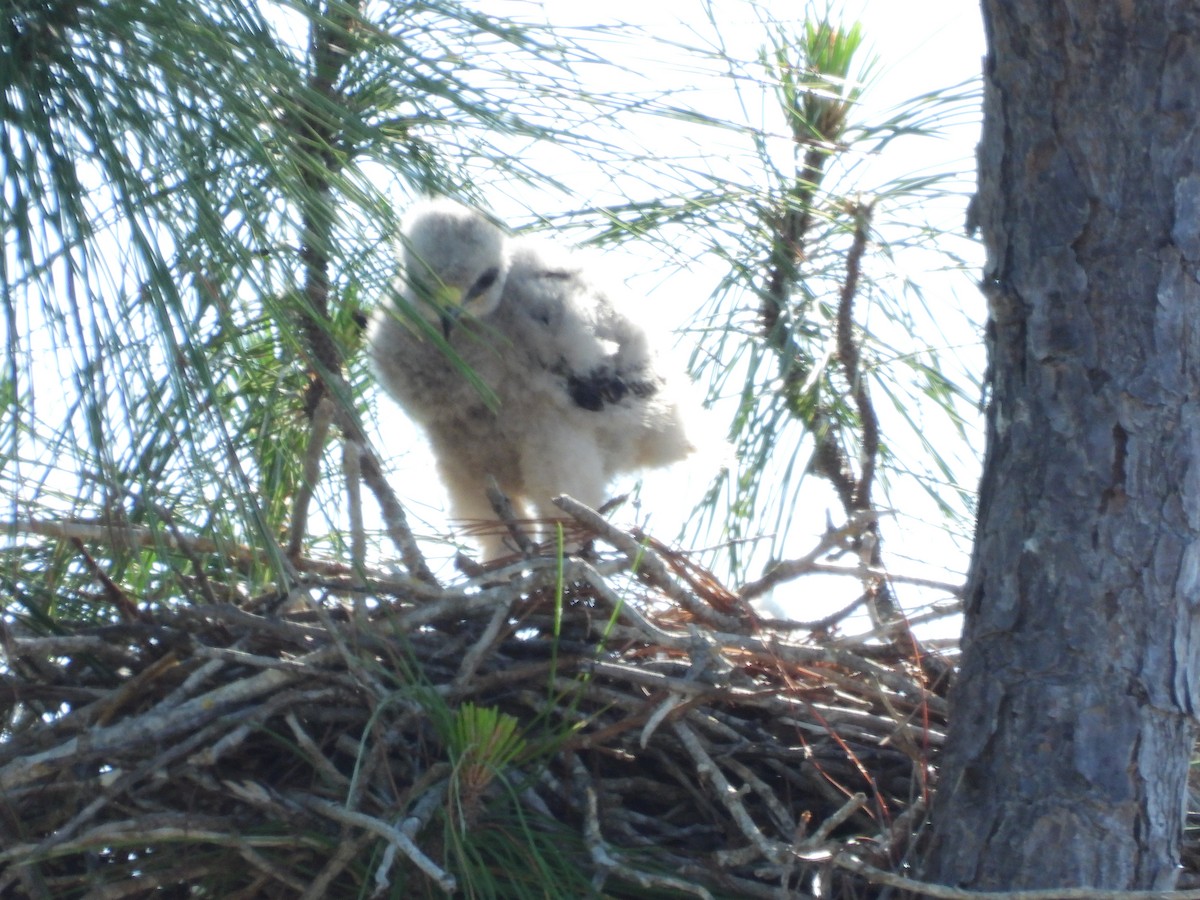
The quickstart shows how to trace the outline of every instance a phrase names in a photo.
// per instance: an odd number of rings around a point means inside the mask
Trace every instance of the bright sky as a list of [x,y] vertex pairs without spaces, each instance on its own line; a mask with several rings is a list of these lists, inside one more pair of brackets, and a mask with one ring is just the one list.
[[[739,99],[704,53],[723,43],[729,54],[752,60],[764,39],[763,25],[752,4],[743,0],[712,0],[716,29],[702,0],[606,0],[601,10],[575,0],[479,0],[476,8],[498,16],[524,16],[588,29],[598,56],[628,65],[626,75],[600,64],[583,73],[594,89],[669,91],[716,118],[742,118],[755,127],[782,132],[781,118],[768,101],[749,90]],[[958,84],[978,74],[984,46],[977,5],[965,0],[843,0],[844,19],[863,22],[868,45],[881,60],[881,68],[866,97],[863,118],[879,117],[896,105],[924,92]],[[605,257],[606,275],[624,280],[635,296],[647,298],[638,306],[676,330],[711,292],[724,274],[712,258],[689,266],[665,257],[661,248],[638,242]],[[885,545],[892,571],[956,582],[967,567],[969,522],[958,536],[950,534],[928,498],[908,485],[898,484],[889,500],[901,514],[885,523]],[[943,261],[916,249],[897,256],[897,271],[922,284],[940,305],[941,315],[916,322],[925,340],[955,349],[943,358],[977,376],[984,369],[977,331],[983,307],[969,277],[938,275],[931,271]],[[488,199],[494,211],[514,222],[528,222],[533,211],[556,213],[584,206],[619,202],[640,191],[644,200],[653,185],[584,167],[568,153],[545,151],[545,172],[569,187],[569,195],[530,196],[521,186],[498,187]],[[448,532],[444,495],[433,477],[429,449],[392,431],[400,414],[387,398],[379,396],[380,412],[390,439],[383,443],[396,453],[393,483],[424,535]],[[877,181],[924,170],[966,169],[977,138],[977,121],[971,120],[954,129],[947,140],[897,141],[887,154],[872,161]],[[683,469],[646,478],[636,518],[663,540],[673,540],[708,481]],[[675,121],[645,117],[645,131],[619,137],[645,148],[648,159],[671,159],[685,150],[697,161],[716,167],[728,161],[709,130],[699,137]],[[842,578],[830,592],[810,578],[801,587],[790,586],[773,598],[772,612],[802,619],[816,618],[857,588]],[[836,506],[818,484],[796,512],[801,524],[787,555],[806,553],[825,525],[828,510],[840,522]],[[953,197],[944,208],[920,210],[953,230],[963,221],[965,199]],[[773,0],[765,5],[782,24],[798,25],[804,14],[803,2]],[[974,489],[979,462],[965,451],[955,466],[960,482]],[[900,599],[911,609],[932,597],[901,584]],[[626,28],[606,35],[602,23],[639,26],[646,39],[632,40]],[[956,441],[930,428],[929,441],[950,448]],[[681,370],[691,348],[684,334],[677,354]]]
[[[718,49],[737,59],[754,60],[765,39],[763,17],[748,0],[610,0],[601,6],[570,0],[480,0],[474,7],[492,16],[531,19],[577,29],[600,59],[624,65],[625,71],[606,65],[583,66],[580,75],[594,92],[624,91],[663,95],[718,119],[739,121],[773,135],[782,153],[792,151],[781,115],[757,82],[762,70],[755,68],[740,97],[716,57]],[[923,93],[959,84],[978,75],[984,46],[977,6],[965,0],[830,0],[846,21],[862,21],[868,48],[881,60],[859,118],[878,121],[897,105]],[[604,275],[625,283],[643,311],[667,330],[680,329],[712,293],[725,274],[715,258],[690,248],[671,254],[659,243],[636,241],[604,253]],[[578,208],[657,198],[655,179],[670,174],[596,170],[565,151],[523,146],[533,164],[566,187],[565,192],[536,195],[523,185],[495,183],[486,198],[492,210],[515,225]],[[915,313],[913,328],[925,342],[943,347],[951,378],[984,370],[977,334],[983,306],[969,276],[937,274],[945,259],[913,247],[896,255],[894,274],[923,285],[938,314]],[[966,570],[971,522],[952,533],[928,495],[900,478],[886,500],[898,513],[884,523],[889,569],[898,573],[956,583]],[[677,120],[644,116],[613,141],[639,149],[651,168],[655,161],[687,159],[688,165],[721,173],[748,152],[745,134],[687,125]],[[381,392],[378,401],[385,446],[394,456],[392,481],[422,535],[450,532],[442,489],[433,476],[432,454],[414,434],[397,430],[401,413]],[[673,541],[709,482],[709,473],[680,468],[645,478],[637,507],[620,510],[616,521],[636,520],[661,540]],[[921,171],[968,171],[979,125],[969,115],[942,140],[901,139],[868,163],[875,184]],[[851,579],[811,579],[780,589],[767,606],[771,613],[809,620],[824,615],[859,592]],[[789,557],[807,553],[828,521],[841,522],[841,514],[825,485],[812,478],[795,512],[794,538],[784,551]],[[958,482],[973,490],[979,474],[977,457],[931,415],[924,437],[952,458]],[[954,231],[963,222],[965,197],[914,212]],[[763,0],[772,20],[794,28],[804,19],[804,2]],[[891,410],[882,397],[875,400],[888,436],[899,411],[924,422],[924,410]],[[911,610],[938,595],[900,584],[900,600]],[[683,370],[695,337],[681,334],[676,367]],[[977,272],[979,247],[968,245],[963,252]],[[898,457],[920,454],[920,449],[895,446]],[[450,553],[431,542],[425,546],[432,556]],[[628,482],[614,485],[615,492],[630,489]]]
[[[703,0],[606,0],[601,9],[572,0],[491,0],[479,6],[488,13],[587,29],[598,53],[629,68],[627,75],[600,66],[583,76],[599,79],[592,89],[673,91],[708,114],[782,132],[783,123],[768,101],[747,93],[740,100],[702,55],[720,42],[731,55],[752,60],[765,38],[761,19],[751,3],[714,0],[711,6],[721,27],[714,29]],[[847,0],[832,3],[846,21],[862,21],[868,46],[881,62],[867,95],[861,118],[885,118],[887,111],[919,94],[956,85],[978,75],[985,50],[978,7],[963,0]],[[903,513],[885,526],[885,544],[893,571],[952,582],[960,579],[967,563],[969,523],[958,535],[950,535],[930,499],[912,485],[896,484],[889,501]],[[945,312],[919,325],[930,329],[929,342],[956,347],[945,359],[978,376],[984,367],[977,332],[983,306],[968,278],[931,273],[945,261],[913,249],[897,257],[898,270],[923,285]],[[669,328],[679,327],[722,276],[712,263],[675,268],[654,257],[658,250],[631,247],[613,254],[611,265]],[[586,205],[620,202],[647,186],[579,168],[568,156],[549,151],[543,162],[550,174],[569,187],[572,196],[529,197],[523,188],[488,196],[494,211],[511,221],[527,221],[530,210],[560,211]],[[979,129],[974,116],[951,129],[945,140],[898,141],[885,155],[871,161],[871,175],[877,182],[921,171],[968,170]],[[641,516],[651,515],[651,532],[670,541],[704,485],[683,470],[648,477],[641,494]],[[781,592],[768,607],[773,612],[807,620],[824,614],[858,590],[842,578],[825,604],[825,588],[811,578],[799,589]],[[835,505],[819,485],[814,487],[795,540],[794,556],[806,552],[826,523],[826,509],[839,521]],[[668,159],[691,139],[680,125],[664,121],[624,138]],[[962,228],[966,199],[950,198],[943,209],[922,209],[920,213],[952,230]],[[803,18],[805,6],[793,1],[763,3],[777,21],[796,26]],[[433,529],[445,522],[441,497],[431,494],[415,501]],[[978,461],[964,448],[956,465],[961,481],[973,490],[978,473]],[[911,609],[937,596],[901,585],[901,600]],[[418,449],[401,466],[402,470],[428,472],[427,450]],[[722,162],[722,149],[705,144],[694,149],[716,166]],[[958,440],[934,432],[925,437],[948,448]],[[628,25],[642,30],[647,40],[630,39]],[[609,36],[601,26],[623,26]],[[679,359],[687,356],[686,335]]]

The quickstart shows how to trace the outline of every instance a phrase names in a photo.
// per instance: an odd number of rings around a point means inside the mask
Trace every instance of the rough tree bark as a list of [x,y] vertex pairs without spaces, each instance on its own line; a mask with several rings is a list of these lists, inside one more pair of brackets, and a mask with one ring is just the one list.
[[983,0],[989,47],[978,211],[989,254],[984,283],[989,302],[990,402],[987,455],[967,604],[963,657],[924,874],[932,881],[979,889],[1079,886],[1113,889],[1163,889],[1175,884],[1195,706],[1200,592],[1200,75],[1200,1]]

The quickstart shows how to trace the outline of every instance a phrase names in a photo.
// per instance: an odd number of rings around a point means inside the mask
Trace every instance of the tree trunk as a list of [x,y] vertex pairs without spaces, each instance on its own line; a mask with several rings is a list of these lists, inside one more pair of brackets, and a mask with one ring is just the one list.
[[1080,886],[1111,889],[1164,889],[1176,882],[1195,703],[1200,592],[1200,221],[1200,2],[983,0],[988,40],[984,133],[980,147],[979,218],[990,254],[983,284],[990,303],[988,447],[968,596],[962,661],[924,870],[931,881],[978,889]]

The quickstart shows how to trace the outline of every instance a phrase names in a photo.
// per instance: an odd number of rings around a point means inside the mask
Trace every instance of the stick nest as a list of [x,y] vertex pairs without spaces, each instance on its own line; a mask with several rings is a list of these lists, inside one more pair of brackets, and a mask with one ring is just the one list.
[[40,629],[15,618],[4,623],[5,740],[0,743],[0,790],[3,794],[0,895],[40,897],[503,897],[776,897],[820,889],[822,896],[875,897],[871,871],[902,869],[925,804],[945,714],[946,660],[922,650],[903,627],[884,640],[848,640],[829,628],[765,621],[738,595],[652,540],[609,530],[602,539],[617,548],[579,558],[529,557],[449,586],[294,560],[290,588],[252,599],[203,583],[205,602],[133,603],[108,581],[109,599],[125,613],[115,624]]

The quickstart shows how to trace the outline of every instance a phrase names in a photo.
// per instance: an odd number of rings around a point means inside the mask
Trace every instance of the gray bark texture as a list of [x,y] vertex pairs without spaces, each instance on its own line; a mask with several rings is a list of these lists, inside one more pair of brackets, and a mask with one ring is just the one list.
[[988,446],[967,602],[963,655],[924,870],[927,880],[978,890],[1078,886],[1111,889],[1165,889],[1176,883],[1189,758],[1194,744],[1200,617],[1200,135],[1200,3],[1195,0],[983,0],[989,42],[977,217],[989,252],[983,285],[990,304]]

